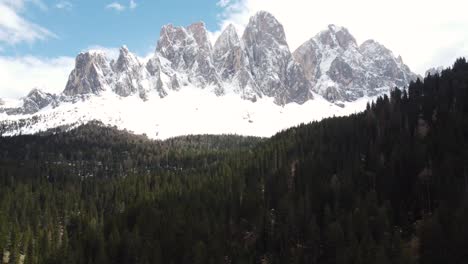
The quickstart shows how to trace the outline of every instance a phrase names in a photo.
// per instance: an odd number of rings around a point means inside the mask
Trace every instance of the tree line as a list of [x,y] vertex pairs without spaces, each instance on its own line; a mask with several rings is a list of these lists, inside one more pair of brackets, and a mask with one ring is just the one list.
[[161,141],[154,141],[93,122],[68,132],[0,138],[0,253],[6,263],[328,263],[461,263],[468,261],[468,100],[468,64],[465,59],[458,59],[452,68],[409,84],[407,89],[395,89],[368,105],[364,112],[347,117],[331,118],[291,128],[268,139],[230,135],[218,136],[190,136]]

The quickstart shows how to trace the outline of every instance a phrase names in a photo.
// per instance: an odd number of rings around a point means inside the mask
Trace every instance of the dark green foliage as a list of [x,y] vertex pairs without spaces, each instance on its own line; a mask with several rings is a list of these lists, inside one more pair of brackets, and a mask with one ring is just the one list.
[[328,263],[406,263],[468,263],[468,122],[468,62],[460,58],[450,70],[411,84],[407,90],[396,90],[368,105],[366,112],[347,117],[333,118],[288,129],[267,140],[234,136],[190,136],[161,141],[153,141],[94,123],[66,132],[43,135],[0,138],[0,254],[9,254],[9,263],[16,263],[24,257],[24,263]]

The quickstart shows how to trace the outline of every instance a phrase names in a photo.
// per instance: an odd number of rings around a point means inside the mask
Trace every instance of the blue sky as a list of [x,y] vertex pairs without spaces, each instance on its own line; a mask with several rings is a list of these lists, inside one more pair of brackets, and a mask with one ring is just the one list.
[[50,31],[53,35],[44,40],[31,43],[24,42],[11,45],[2,45],[2,54],[12,56],[28,54],[45,57],[66,56],[73,56],[83,50],[93,46],[116,47],[126,44],[133,52],[142,55],[146,54],[153,50],[159,35],[160,28],[165,24],[170,23],[177,25],[186,25],[201,20],[205,22],[208,29],[214,31],[218,28],[218,15],[221,11],[221,7],[217,4],[217,0],[200,0],[192,1],[178,0],[164,1],[160,0],[152,1],[134,0],[131,7],[131,2],[127,0],[113,2],[105,0],[85,1],[70,0],[66,1],[46,0],[42,1],[45,6],[40,4],[28,3],[22,14],[25,19]]
[[436,66],[450,66],[456,58],[468,55],[468,17],[466,13],[468,6],[468,0],[445,0],[443,5],[437,0],[353,0],[163,0],[0,0],[0,98],[21,98],[33,88],[38,88],[53,93],[60,93],[64,88],[73,67],[76,54],[87,49],[101,49],[114,56],[119,46],[125,45],[140,57],[146,57],[154,51],[161,26],[170,23],[183,26],[199,21],[205,21],[212,40],[230,23],[234,24],[241,34],[250,17],[260,10],[269,11],[283,24],[291,51],[331,24],[347,27],[359,44],[368,39],[374,39],[393,51],[396,56],[401,55],[404,61],[415,73],[422,74],[429,68]]

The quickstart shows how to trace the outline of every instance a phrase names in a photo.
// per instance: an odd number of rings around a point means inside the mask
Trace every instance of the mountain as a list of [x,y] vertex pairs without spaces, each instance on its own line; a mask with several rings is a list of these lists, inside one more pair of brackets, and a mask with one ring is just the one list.
[[[364,109],[366,100],[388,92],[394,87],[404,87],[417,78],[403,62],[400,57],[396,58],[391,51],[373,40],[369,40],[360,45],[346,28],[330,25],[327,30],[321,32],[291,53],[283,26],[272,14],[262,11],[252,16],[241,36],[232,24],[227,26],[212,46],[204,22],[197,22],[185,27],[168,24],[162,27],[153,56],[147,60],[140,59],[125,46],[120,49],[118,59],[110,60],[103,51],[93,50],[82,52],[76,57],[75,66],[62,93],[56,96],[35,90],[12,106],[0,106],[0,126],[2,135],[33,133],[58,127],[72,127],[94,120],[134,131],[159,137],[163,134],[174,136],[180,133],[221,132],[268,136],[288,126],[336,115],[347,115]],[[188,128],[180,128],[184,123]]]
[[250,64],[250,61],[243,43],[236,31],[235,27],[231,23],[220,35],[214,45],[213,50],[214,65],[218,70],[220,77],[223,82],[231,84],[233,92],[237,94],[240,94],[241,98],[256,101],[257,97],[261,97],[261,93],[257,84],[252,75]]
[[[160,38],[157,44],[156,53],[169,61],[171,69],[165,72],[172,76],[177,73],[180,73],[175,76],[186,76],[186,80],[190,83],[200,88],[212,87],[216,95],[223,95],[224,91],[219,77],[213,63],[212,47],[209,41],[208,34],[204,23],[200,22],[191,25],[186,28],[182,27],[175,27],[172,25],[166,25],[161,29]],[[172,77],[173,80],[179,82],[176,77]]]
[[468,243],[468,90],[468,62],[460,58],[451,69],[412,83],[407,90],[394,89],[389,95],[381,96],[361,113],[344,117],[336,117],[292,127],[265,139],[227,135],[198,135],[159,140],[153,140],[94,122],[60,133],[47,133],[0,138],[0,257],[3,263],[131,264],[152,263],[242,263],[246,264],[309,263],[441,264],[445,263],[466,264]]
[[36,113],[40,110],[43,109],[56,101],[56,96],[52,94],[44,92],[36,88],[34,88],[29,92],[27,96],[21,99],[17,102],[13,102],[12,101],[13,105],[8,104],[0,99],[0,113],[5,113],[8,115],[28,115]]
[[409,67],[405,65],[400,57],[396,58],[390,50],[373,40],[367,40],[359,46],[355,39],[346,28],[333,25],[329,25],[327,30],[321,32],[298,48],[294,53],[294,59],[302,65],[307,78],[312,84],[312,90],[331,101],[353,101],[365,95],[376,95],[395,87],[406,87],[411,81],[415,81],[419,77],[410,71]]
[[438,74],[440,75],[445,68],[442,66],[438,66],[440,67],[435,67],[428,69],[425,73],[425,75],[426,77],[430,75],[434,75]]
[[303,69],[298,63],[294,61],[288,46],[283,26],[270,14],[266,12],[260,12],[251,18],[246,28],[242,37],[250,64],[251,68],[251,72],[262,94],[269,97],[274,97],[277,104],[285,104],[293,102],[301,104],[312,98],[310,89],[311,85],[306,79]]
[[[71,73],[63,94],[70,97],[93,94],[97,95],[105,91],[110,90],[119,96],[126,97],[137,93],[143,99],[145,99],[150,89],[148,86],[153,81],[152,75],[147,71],[145,67],[134,54],[130,53],[127,47],[123,46],[120,50],[117,61],[109,61],[104,53],[99,51],[90,51],[81,53],[77,56],[74,69]],[[156,86],[153,89],[158,90]]]

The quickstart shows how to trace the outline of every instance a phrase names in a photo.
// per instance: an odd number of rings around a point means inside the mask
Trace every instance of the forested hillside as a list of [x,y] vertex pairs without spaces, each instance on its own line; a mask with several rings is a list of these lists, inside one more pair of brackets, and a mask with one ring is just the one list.
[[365,112],[347,117],[329,119],[289,129],[269,139],[247,138],[236,136],[190,136],[163,141],[153,141],[94,123],[70,131],[43,135],[0,138],[0,252],[5,263],[316,263],[468,263],[468,124],[468,64],[465,59],[458,59],[452,68],[411,84],[407,90],[397,89],[368,106]]

